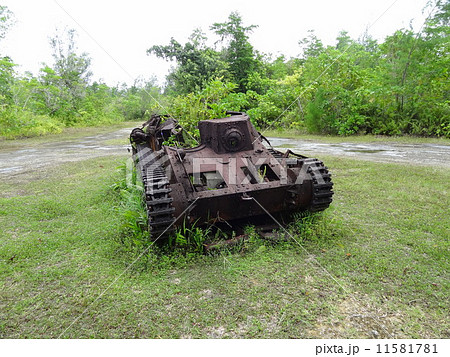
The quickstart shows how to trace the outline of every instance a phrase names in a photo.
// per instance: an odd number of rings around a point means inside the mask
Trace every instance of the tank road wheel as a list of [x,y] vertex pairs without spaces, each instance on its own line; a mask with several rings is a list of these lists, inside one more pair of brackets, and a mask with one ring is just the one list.
[[329,207],[332,201],[332,196],[334,192],[332,191],[333,183],[331,179],[331,175],[328,171],[328,168],[324,165],[322,161],[315,159],[306,159],[303,164],[307,165],[307,172],[310,176],[312,180],[312,195],[311,204],[308,211],[315,212],[322,211]]

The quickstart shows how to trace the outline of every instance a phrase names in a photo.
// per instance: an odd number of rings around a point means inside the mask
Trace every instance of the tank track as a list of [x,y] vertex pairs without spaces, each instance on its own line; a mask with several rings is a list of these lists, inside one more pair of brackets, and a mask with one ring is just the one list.
[[148,221],[149,233],[154,240],[161,238],[166,238],[169,233],[174,230],[173,224],[175,220],[173,213],[175,209],[172,205],[173,200],[170,196],[171,190],[169,186],[169,181],[163,168],[160,163],[160,159],[165,155],[163,150],[155,152],[145,145],[137,144],[136,151],[138,161],[137,165],[142,179],[144,190],[143,194],[146,206]]
[[332,195],[335,193],[332,191],[333,185],[331,178],[331,174],[328,172],[328,168],[324,166],[323,162],[317,159],[303,159],[297,161],[303,161],[303,165],[307,165],[307,171],[312,179],[312,183],[313,187],[312,192],[312,197],[311,204],[308,211],[315,212],[322,211],[329,207],[332,201]]
[[[328,169],[321,160],[310,158],[303,159],[297,159],[297,165],[299,166],[306,165],[306,172],[311,176],[312,182],[312,197],[311,204],[308,210],[312,212],[319,212],[328,208],[333,200],[332,197],[334,193],[332,190],[333,188],[333,181],[331,181],[331,175],[328,171]],[[283,153],[270,147],[269,151],[276,159],[281,161],[283,158]]]
[[[332,191],[333,185],[330,174],[327,167],[320,160],[313,158],[307,158],[303,159],[297,159],[297,163],[296,166],[301,166],[306,165],[306,169],[312,180],[312,197],[311,204],[308,210],[312,212],[317,212],[322,211],[329,207],[332,201],[332,195],[335,193]],[[277,150],[270,148],[269,151],[275,158],[281,161],[283,158],[283,154]]]

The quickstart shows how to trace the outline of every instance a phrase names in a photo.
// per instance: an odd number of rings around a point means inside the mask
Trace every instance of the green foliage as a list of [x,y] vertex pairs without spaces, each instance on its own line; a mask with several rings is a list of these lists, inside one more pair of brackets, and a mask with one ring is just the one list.
[[215,23],[210,27],[217,35],[221,37],[221,41],[226,43],[222,51],[223,58],[228,65],[232,80],[238,84],[239,91],[244,92],[248,89],[248,82],[249,78],[254,72],[258,70],[259,63],[252,45],[249,42],[248,34],[258,27],[257,25],[244,26],[242,18],[238,12],[233,12],[229,15],[227,23]]
[[207,241],[208,237],[211,233],[211,229],[210,227],[203,229],[193,224],[188,226],[184,220],[183,226],[177,229],[174,235],[170,236],[168,242],[168,249],[176,249],[184,253],[198,253],[203,254],[205,242]]
[[[154,45],[146,52],[177,63],[168,76],[164,95],[154,79],[140,79],[130,87],[124,85],[111,88],[103,83],[91,82],[90,57],[77,49],[75,30],[58,31],[50,40],[54,62],[43,66],[37,78],[30,74],[19,76],[15,71],[16,65],[12,59],[3,55],[0,59],[0,75],[1,135],[8,138],[37,135],[58,131],[67,126],[84,126],[126,120],[141,120],[156,112],[167,113],[178,119],[190,137],[197,137],[197,121],[225,116],[227,110],[246,111],[258,129],[283,128],[333,135],[372,134],[434,136],[450,137],[450,80],[449,76],[450,60],[449,26],[450,6],[448,1],[432,0],[428,7],[432,12],[420,33],[404,29],[398,30],[379,44],[366,33],[358,40],[352,39],[345,30],[338,33],[335,46],[325,46],[312,30],[300,43],[301,55],[297,58],[273,57],[255,52],[249,40],[249,35],[257,26],[245,26],[242,17],[236,12],[231,13],[225,22],[214,23],[210,28],[219,39],[214,47],[208,46],[206,35],[199,29],[195,30],[184,45],[173,39],[166,45]],[[6,7],[0,5],[0,39],[4,37],[12,22],[13,16]]]
[[229,16],[227,22],[213,24],[210,29],[219,37],[223,47],[219,51],[212,47],[208,47],[206,43],[207,39],[205,34],[199,29],[194,30],[187,43],[182,45],[172,37],[168,45],[155,45],[148,49],[147,53],[169,61],[176,60],[176,66],[167,77],[167,93],[175,96],[180,95],[188,95],[203,89],[215,78],[222,78],[226,82],[236,83],[238,91],[243,93],[253,85],[248,82],[262,69],[262,63],[249,41],[248,35],[257,25],[244,26],[241,16],[236,12],[232,12]]
[[208,83],[208,85],[203,89],[187,95],[174,97],[169,104],[168,113],[178,119],[183,127],[190,135],[197,136],[197,125],[198,121],[211,119],[215,118],[224,117],[227,110],[241,110],[246,103],[244,96],[238,93],[232,93],[237,88],[236,84],[215,79]]
[[147,50],[147,54],[154,54],[158,57],[168,60],[176,60],[178,65],[167,77],[169,92],[180,94],[187,94],[202,88],[211,80],[215,77],[226,75],[227,64],[222,61],[218,52],[206,46],[205,42],[206,38],[200,30],[195,30],[189,39],[192,40],[184,45],[184,46],[172,38],[169,45],[165,46],[153,46]]
[[57,120],[47,115],[38,115],[28,111],[24,111],[15,106],[0,106],[0,136],[10,139],[14,139],[20,137],[28,137],[61,132],[63,126]]
[[[449,136],[448,129],[450,125],[449,92],[450,47],[447,39],[450,31],[448,26],[449,10],[448,2],[434,1],[435,12],[427,21],[421,34],[407,30],[398,30],[380,45],[367,34],[357,41],[350,38],[346,31],[340,32],[336,40],[336,45],[325,47],[312,30],[307,37],[300,41],[302,52],[301,58],[287,60],[282,56],[272,60],[266,56],[258,56],[248,41],[248,34],[255,26],[244,27],[238,13],[231,13],[226,23],[215,23],[211,28],[221,39],[223,46],[221,55],[228,72],[221,80],[205,82],[186,94],[170,97],[171,114],[178,116],[194,134],[196,121],[222,116],[225,110],[245,110],[259,129],[281,127],[305,130],[311,132],[337,135],[370,134],[400,135],[407,134],[426,136]],[[220,93],[219,97],[210,97],[205,93],[209,90]],[[229,83],[236,83],[232,90],[216,90],[227,87]],[[180,53],[186,52],[186,48],[179,47]]]
[[112,101],[112,105],[115,105],[119,110],[122,116],[127,120],[141,120],[149,116],[148,114],[161,110],[161,106],[166,107],[166,99],[162,96],[161,91],[156,82],[157,82],[155,77],[148,80],[141,78],[135,81],[134,85],[130,87],[123,86],[120,90],[115,89],[111,91]]
[[119,179],[111,185],[112,189],[118,193],[120,198],[120,203],[118,207],[118,213],[121,218],[121,226],[120,241],[128,251],[132,252],[136,255],[138,255],[151,244],[150,235],[148,231],[148,220],[146,210],[144,205],[142,185],[138,185],[136,177],[136,168],[133,166],[131,174],[128,178],[130,168],[127,164],[123,164],[117,167],[119,174]]
[[0,5],[0,40],[4,38],[7,32],[12,25],[14,21],[14,15],[6,6]]
[[318,57],[324,50],[324,46],[321,40],[315,35],[314,30],[309,30],[308,33],[309,33],[308,37],[306,37],[299,41],[299,46],[300,44],[303,54],[303,60],[314,57]]
[[11,90],[11,85],[14,80],[14,67],[16,66],[9,57],[0,58],[0,104],[10,104],[12,101],[13,94]]

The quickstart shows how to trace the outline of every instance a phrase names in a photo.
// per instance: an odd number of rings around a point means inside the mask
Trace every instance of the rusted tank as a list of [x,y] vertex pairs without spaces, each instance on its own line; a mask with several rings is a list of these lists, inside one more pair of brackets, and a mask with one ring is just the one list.
[[[150,232],[154,240],[166,236],[172,230],[184,224],[195,224],[199,226],[208,224],[232,227],[241,227],[246,224],[263,225],[289,216],[293,213],[301,211],[322,211],[330,205],[333,196],[331,176],[322,161],[288,151],[283,152],[273,149],[267,139],[256,131],[247,114],[239,112],[228,112],[229,117],[198,122],[200,141],[199,146],[187,148],[182,146],[184,142],[182,129],[172,117],[155,115],[140,128],[133,129],[130,138],[133,149],[133,157],[138,173],[142,180]],[[165,145],[169,142],[176,143],[172,145]]]

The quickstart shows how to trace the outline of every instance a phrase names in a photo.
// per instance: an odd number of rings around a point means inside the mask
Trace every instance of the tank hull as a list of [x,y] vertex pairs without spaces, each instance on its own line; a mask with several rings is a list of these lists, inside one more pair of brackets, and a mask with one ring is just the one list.
[[[252,222],[270,221],[276,217],[302,211],[320,211],[326,209],[331,203],[333,194],[331,176],[321,161],[288,151],[284,153],[265,146],[261,135],[255,130],[246,114],[239,113],[230,117],[199,122],[201,141],[199,146],[191,148],[180,148],[158,144],[157,136],[162,134],[163,129],[153,128],[132,133],[133,153],[137,168],[143,183],[150,230],[153,235],[165,233],[186,223],[200,225],[223,223],[231,227],[237,222]],[[174,125],[170,124],[170,130],[179,133]]]

